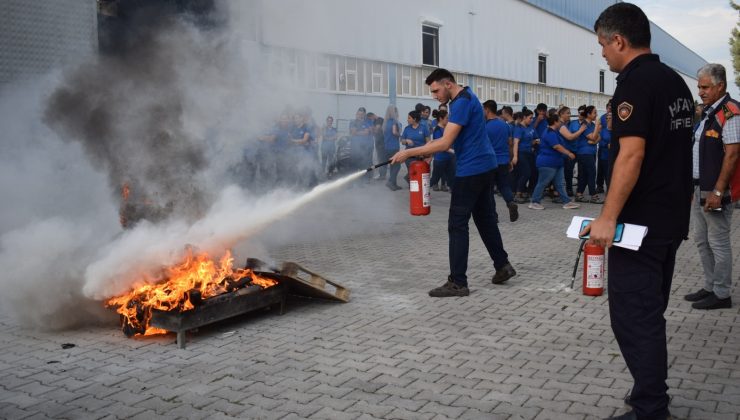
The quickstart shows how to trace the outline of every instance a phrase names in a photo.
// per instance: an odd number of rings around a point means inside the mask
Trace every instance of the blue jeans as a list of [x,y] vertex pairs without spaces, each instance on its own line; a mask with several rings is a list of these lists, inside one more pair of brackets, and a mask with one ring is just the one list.
[[519,170],[518,175],[516,192],[520,193],[524,193],[528,191],[527,184],[532,178],[532,172],[535,167],[535,158],[533,153],[520,150],[518,154],[518,161],[517,165]]
[[495,169],[487,172],[471,176],[455,178],[452,190],[448,222],[450,271],[451,280],[458,285],[467,286],[467,268],[469,245],[469,220],[472,215],[475,224],[497,271],[508,263],[508,255],[504,249],[501,235],[497,224],[498,220],[492,191],[495,178]]
[[596,170],[595,156],[588,154],[577,154],[578,170],[578,182],[577,193],[582,194],[588,185],[589,193],[591,196],[596,194],[595,184]]
[[554,185],[556,190],[560,195],[561,200],[566,204],[571,201],[568,196],[564,188],[564,168],[562,167],[554,168],[556,167],[538,167],[538,181],[533,193],[531,202],[540,203],[543,195],[544,189],[552,182]]
[[713,211],[705,212],[700,204],[700,191],[697,185],[692,206],[692,216],[694,231],[694,237],[698,250],[704,274],[704,289],[713,293],[719,298],[724,299],[730,297],[731,292],[732,274],[731,223],[734,204],[722,205],[722,211],[718,212]]
[[496,177],[495,184],[498,189],[501,193],[504,200],[507,204],[513,201],[513,193],[511,189],[509,177],[509,163],[498,166],[496,170]]

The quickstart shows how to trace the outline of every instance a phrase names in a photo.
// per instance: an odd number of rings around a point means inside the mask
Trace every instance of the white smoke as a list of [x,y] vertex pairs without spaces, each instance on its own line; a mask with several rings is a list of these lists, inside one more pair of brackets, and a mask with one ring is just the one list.
[[[280,245],[378,229],[378,220],[392,221],[399,216],[387,202],[336,188],[313,201],[314,196],[287,190],[274,190],[262,195],[234,186],[229,170],[240,161],[242,150],[256,145],[256,136],[264,131],[285,105],[310,105],[309,95],[283,91],[262,84],[263,65],[254,54],[254,45],[242,41],[243,28],[205,33],[188,23],[180,22],[159,36],[159,49],[150,51],[163,65],[150,68],[169,80],[166,92],[154,84],[141,83],[143,75],[124,67],[104,67],[112,73],[100,74],[100,61],[88,62],[30,83],[7,87],[0,94],[0,214],[0,291],[0,309],[26,325],[44,328],[64,328],[107,318],[101,300],[123,293],[141,281],[157,279],[162,267],[178,262],[188,245],[217,256],[230,247],[238,251],[237,265],[247,256],[269,259],[269,250]],[[153,191],[184,201],[177,185],[161,182],[162,172],[149,169],[161,164],[168,179],[188,182],[186,193],[203,200],[204,205],[173,212],[161,222],[142,221],[127,231],[118,224],[120,173],[133,168]],[[138,146],[148,134],[141,124],[161,131],[166,139],[187,142],[185,158],[174,160]],[[57,106],[50,115],[47,101],[62,89],[78,94],[91,107]],[[101,112],[108,120],[90,119],[93,112]],[[196,168],[187,164],[189,158],[204,162]],[[242,14],[232,18],[243,26]],[[351,220],[337,215],[352,212]]]

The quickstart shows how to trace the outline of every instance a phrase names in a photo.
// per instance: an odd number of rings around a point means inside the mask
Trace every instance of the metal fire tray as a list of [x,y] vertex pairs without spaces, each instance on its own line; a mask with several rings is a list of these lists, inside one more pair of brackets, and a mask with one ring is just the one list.
[[282,281],[282,276],[278,276],[273,273],[258,272],[259,276],[270,277],[279,281],[277,285],[264,289],[255,285],[243,288],[233,292],[227,293],[203,300],[201,304],[190,310],[182,312],[170,311],[152,310],[152,316],[150,322],[151,326],[177,333],[177,344],[180,349],[185,349],[185,335],[186,331],[201,327],[206,325],[273,305],[280,304],[280,314],[284,314],[286,296],[288,287]]

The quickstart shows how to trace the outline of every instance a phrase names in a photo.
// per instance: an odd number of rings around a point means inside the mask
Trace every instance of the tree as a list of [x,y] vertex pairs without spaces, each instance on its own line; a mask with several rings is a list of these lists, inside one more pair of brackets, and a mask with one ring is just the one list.
[[[732,31],[729,39],[730,51],[732,58],[735,77],[735,82],[738,87],[740,87],[740,30],[737,28],[740,27],[740,21]],[[738,16],[740,17],[740,5],[736,4],[733,0],[730,0],[730,4],[732,8],[738,12]]]

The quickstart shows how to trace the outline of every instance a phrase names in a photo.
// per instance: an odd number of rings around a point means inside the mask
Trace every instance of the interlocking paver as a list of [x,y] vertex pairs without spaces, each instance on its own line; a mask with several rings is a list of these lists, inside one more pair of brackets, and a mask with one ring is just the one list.
[[[359,190],[387,203],[384,210],[362,213],[363,222],[374,229],[342,230],[355,222],[351,212],[332,213],[331,220],[338,228],[268,249],[271,259],[295,261],[352,289],[352,301],[344,305],[289,298],[287,314],[280,316],[274,311],[249,315],[191,332],[187,349],[177,349],[172,336],[128,340],[112,325],[57,332],[41,332],[23,327],[11,317],[0,315],[0,418],[48,417],[67,418],[163,417],[197,419],[213,418],[486,419],[594,419],[625,412],[622,399],[633,383],[609,327],[607,297],[583,297],[576,281],[576,291],[566,291],[578,242],[564,239],[564,228],[574,213],[553,208],[543,212],[522,211],[518,223],[501,222],[500,228],[512,262],[519,274],[504,285],[491,285],[492,266],[472,224],[469,273],[470,297],[432,300],[426,292],[442,283],[448,274],[446,222],[449,194],[432,195],[433,214],[424,218],[407,217],[407,196],[391,194],[380,185],[335,192],[336,200],[351,200]],[[740,419],[740,309],[695,312],[681,297],[697,288],[701,270],[695,247],[689,240],[680,249],[667,315],[669,336],[671,412],[678,418]],[[595,216],[601,207],[587,203],[577,213]],[[733,225],[733,238],[740,237],[740,218]],[[76,343],[75,348],[61,349],[61,343]],[[734,252],[740,261],[740,246]]]

